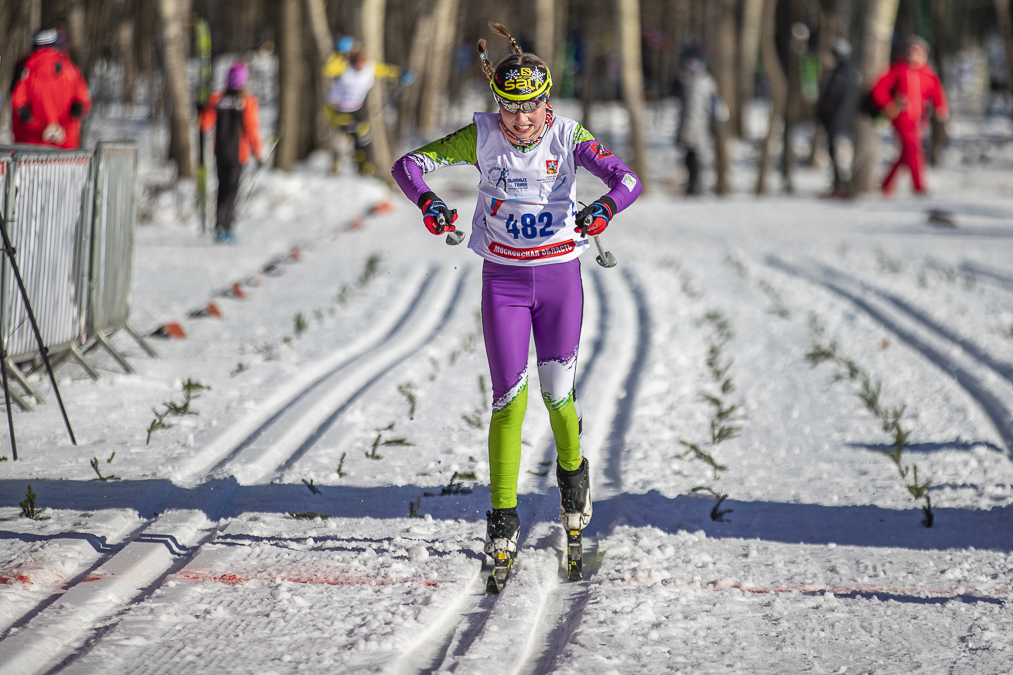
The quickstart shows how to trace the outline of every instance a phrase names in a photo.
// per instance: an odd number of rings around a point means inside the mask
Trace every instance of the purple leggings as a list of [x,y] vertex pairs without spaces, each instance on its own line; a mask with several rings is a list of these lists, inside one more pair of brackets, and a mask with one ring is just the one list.
[[[575,361],[581,326],[583,299],[579,260],[569,262],[526,267],[504,265],[485,260],[483,271],[482,312],[485,343],[491,374],[494,408],[502,408],[525,378],[528,359],[530,337],[533,332],[543,393],[555,401],[569,395],[573,388],[573,367]],[[556,363],[556,367],[543,370],[542,366]]]
[[489,434],[490,485],[492,506],[497,509],[515,508],[521,453],[521,430],[527,402],[527,368],[530,339],[533,331],[541,393],[548,410],[560,467],[568,471],[579,469],[582,455],[580,445],[580,413],[575,400],[574,382],[583,303],[579,259],[568,262],[529,267],[511,266],[485,261],[483,272],[482,313],[485,342],[491,373],[494,400]]

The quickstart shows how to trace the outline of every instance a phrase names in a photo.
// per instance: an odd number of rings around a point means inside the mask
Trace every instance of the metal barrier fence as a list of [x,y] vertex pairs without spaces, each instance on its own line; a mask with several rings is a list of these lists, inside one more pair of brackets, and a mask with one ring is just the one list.
[[[25,146],[0,146],[0,202],[15,255],[46,348],[61,362],[73,356],[93,378],[99,374],[82,353],[104,345],[125,370],[133,372],[125,358],[108,343],[108,334],[126,327],[151,356],[154,352],[129,323],[136,205],[137,149],[132,143],[100,143],[95,154]],[[34,359],[40,354],[25,309],[13,279],[9,262],[3,259],[3,311],[0,315],[0,338],[7,344],[7,370],[36,400],[43,401],[14,364]]]
[[[9,235],[31,304],[36,313],[44,344],[52,351],[65,351],[80,343],[85,338],[84,321],[86,307],[88,226],[90,211],[91,154],[84,152],[58,152],[35,151],[14,153],[6,186],[5,215]],[[37,354],[38,348],[30,327],[25,306],[18,294],[8,260],[3,260],[4,314],[0,318],[0,328],[7,342],[8,358],[14,362],[29,360]]]
[[105,347],[128,373],[134,371],[127,361],[108,341],[107,334],[126,328],[152,357],[155,353],[129,321],[131,298],[134,240],[137,218],[137,145],[125,142],[100,142],[95,151],[94,214],[91,235],[91,256],[90,293],[87,317],[87,333]]

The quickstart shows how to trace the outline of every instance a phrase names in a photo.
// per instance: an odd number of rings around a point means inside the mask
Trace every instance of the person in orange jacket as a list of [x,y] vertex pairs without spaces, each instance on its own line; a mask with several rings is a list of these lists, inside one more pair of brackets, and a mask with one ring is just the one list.
[[259,161],[263,161],[263,147],[260,132],[259,100],[244,89],[250,71],[245,63],[238,61],[229,68],[226,81],[226,90],[213,93],[206,108],[201,111],[201,129],[206,132],[215,127],[215,142],[214,147],[218,180],[215,238],[218,243],[239,243],[232,230],[236,201],[242,169],[253,154]]
[[915,193],[923,195],[927,193],[923,180],[924,154],[922,138],[928,122],[926,103],[931,102],[938,118],[944,121],[948,118],[949,111],[946,96],[937,74],[928,64],[929,46],[921,37],[913,36],[908,39],[905,59],[897,62],[877,81],[870,92],[870,98],[895,127],[901,147],[900,155],[884,179],[882,187],[883,194],[891,194],[893,187],[893,182],[901,166],[907,166],[911,172]]
[[57,32],[54,28],[37,31],[33,37],[34,51],[17,66],[11,98],[13,136],[16,143],[43,145],[64,149],[77,149],[80,145],[81,118],[90,111],[91,100],[85,80],[66,54],[56,48]]

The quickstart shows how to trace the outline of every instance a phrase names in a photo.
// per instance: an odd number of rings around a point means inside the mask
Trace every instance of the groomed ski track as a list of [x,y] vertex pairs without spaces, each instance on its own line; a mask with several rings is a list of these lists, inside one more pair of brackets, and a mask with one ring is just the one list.
[[860,281],[832,267],[817,265],[806,268],[795,266],[773,257],[767,261],[773,268],[822,287],[857,307],[910,346],[949,377],[953,378],[989,419],[1004,443],[1007,457],[1013,452],[1013,367],[995,359],[970,340],[959,335],[956,329],[942,325],[908,302],[868,283]]
[[[488,568],[469,582],[467,589],[448,610],[444,620],[427,632],[444,635],[434,648],[422,641],[378,672],[391,673],[485,673],[490,663],[501,664],[502,673],[552,673],[556,658],[579,623],[590,593],[586,578],[595,573],[596,537],[584,536],[585,582],[568,582],[565,577],[563,533],[558,522],[558,494],[554,479],[555,447],[547,428],[541,429],[539,467],[549,466],[547,471],[526,470],[520,491],[544,495],[531,511],[520,509],[524,534],[514,570],[503,592],[497,595],[486,595],[484,583]],[[582,445],[592,467],[592,498],[606,500],[622,493],[621,470],[625,434],[632,418],[632,408],[650,342],[650,320],[644,296],[633,274],[625,270],[618,274],[596,270],[585,278],[585,309],[581,372],[576,385],[586,425]],[[618,515],[614,509],[597,511],[590,532],[606,532]],[[537,465],[529,459],[522,467]]]
[[208,466],[211,480],[197,485],[159,510],[163,514],[134,533],[116,552],[99,560],[97,566],[82,574],[60,596],[48,598],[44,607],[31,612],[14,626],[19,629],[0,642],[0,660],[5,675],[17,675],[58,671],[85,653],[123,611],[147,597],[170,574],[184,567],[217,532],[216,515],[226,510],[239,485],[257,484],[270,479],[291,460],[306,452],[343,410],[387,372],[419,350],[445,326],[469,275],[451,266],[427,268],[420,266],[412,271],[402,293],[391,301],[388,312],[356,341],[326,358],[318,369],[284,385],[260,409],[226,428],[181,472],[180,479],[192,479]]

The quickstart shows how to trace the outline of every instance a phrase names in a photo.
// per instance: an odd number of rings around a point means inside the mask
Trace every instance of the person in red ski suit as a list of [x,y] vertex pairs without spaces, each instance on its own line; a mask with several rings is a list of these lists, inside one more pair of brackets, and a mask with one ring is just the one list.
[[936,72],[927,64],[929,52],[928,44],[920,38],[914,36],[907,42],[906,58],[893,64],[885,75],[876,82],[870,93],[872,99],[894,126],[901,146],[900,155],[884,179],[882,186],[883,194],[892,193],[894,180],[900,167],[907,166],[911,172],[915,193],[925,195],[926,191],[923,179],[924,155],[922,138],[927,125],[928,118],[926,104],[931,101],[938,118],[944,121],[948,118],[949,111],[945,93]]
[[57,32],[51,28],[37,31],[33,38],[34,51],[18,65],[11,97],[12,129],[15,142],[76,150],[80,145],[81,118],[90,111],[91,100],[86,83],[80,72],[67,55],[56,48]]

